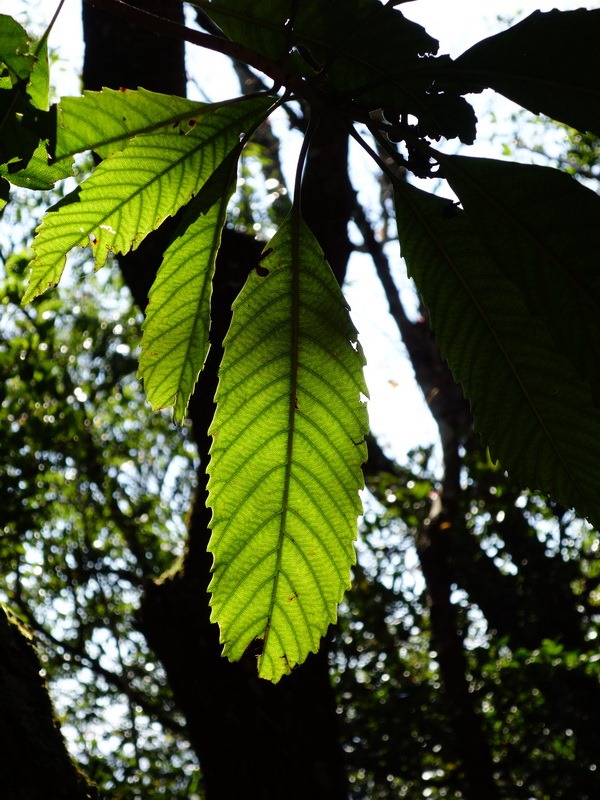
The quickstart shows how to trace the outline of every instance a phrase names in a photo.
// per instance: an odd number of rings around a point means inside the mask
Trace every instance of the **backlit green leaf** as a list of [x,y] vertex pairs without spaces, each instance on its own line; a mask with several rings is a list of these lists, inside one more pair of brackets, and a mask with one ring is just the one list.
[[29,75],[34,65],[34,57],[30,52],[31,40],[24,28],[10,16],[0,13],[0,63],[6,64],[13,82],[26,79]]
[[85,91],[82,97],[63,97],[58,106],[58,126],[55,159],[62,159],[87,150],[93,150],[103,158],[126,147],[133,136],[172,130],[177,133],[187,133],[198,121],[202,114],[209,113],[218,107],[178,97],[151,92],[142,88],[134,91],[126,89],[116,90],[104,88],[101,92]]
[[136,248],[145,237],[192,198],[224,159],[239,143],[241,134],[267,111],[272,101],[266,97],[257,97],[211,108],[184,136],[178,126],[166,132],[136,136],[127,147],[114,153],[99,165],[91,177],[65,202],[60,203],[47,213],[36,235],[30,283],[24,298],[24,303],[57,283],[61,277],[68,252],[75,247],[93,246],[97,269],[102,266],[110,253],[124,253]]
[[24,158],[6,165],[0,164],[0,175],[6,178],[14,185],[29,189],[38,190],[51,189],[56,182],[71,175],[71,163],[66,161],[51,165],[48,161],[47,147],[44,141],[40,141],[36,144],[34,135],[24,129],[22,125],[17,125],[14,130],[16,134],[21,136],[21,142],[28,141],[34,152],[24,152]]
[[33,67],[29,76],[29,81],[26,90],[33,106],[39,110],[46,111],[49,105],[50,79],[47,38],[41,44],[36,43],[34,48],[35,54],[35,58]]
[[23,29],[15,23],[6,27],[4,18],[0,15],[0,51],[16,47],[15,59],[20,76],[9,69],[7,73],[0,69],[0,175],[16,185],[32,189],[50,189],[59,180],[71,174],[70,162],[59,166],[49,164],[46,146],[49,138],[55,134],[55,117],[47,112],[49,100],[49,72],[47,46],[46,41],[33,47],[35,54],[28,54],[24,61],[22,55],[32,44]]
[[150,292],[143,332],[139,376],[143,378],[148,400],[155,410],[174,406],[174,420],[180,423],[184,421],[189,400],[208,353],[209,338],[211,283],[228,202],[233,190],[239,150],[235,150],[225,161],[190,204],[173,241],[165,253],[162,263]]
[[210,550],[213,554],[212,618],[219,623],[225,655],[236,661],[255,640],[259,640],[259,675],[276,682],[317,648],[349,583],[357,518],[361,508],[358,491],[362,485],[361,463],[366,459],[367,410],[359,395],[367,393],[362,374],[364,361],[342,294],[311,232],[293,211],[269,244],[260,267],[252,273],[234,305],[234,317],[226,339],[217,392],[217,410],[211,430],[213,438],[209,468],[209,504],[213,511]]
[[476,427],[504,468],[526,486],[546,492],[598,525],[600,521],[600,484],[597,466],[600,461],[600,412],[593,407],[589,386],[578,377],[569,361],[557,350],[544,323],[529,312],[520,289],[502,272],[487,254],[465,215],[450,202],[405,185],[398,188],[396,196],[397,220],[404,258],[429,311],[439,346],[472,406]]

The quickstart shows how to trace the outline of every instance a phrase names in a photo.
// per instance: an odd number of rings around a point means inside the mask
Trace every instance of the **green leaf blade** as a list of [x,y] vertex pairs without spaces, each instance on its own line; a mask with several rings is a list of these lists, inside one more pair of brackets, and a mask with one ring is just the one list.
[[18,132],[21,136],[21,141],[29,139],[33,152],[27,153],[21,169],[15,169],[15,163],[4,165],[0,163],[0,175],[8,180],[14,185],[33,190],[49,190],[60,180],[71,176],[71,164],[67,162],[49,164],[46,144],[43,140],[36,144],[30,132],[22,128]]
[[486,252],[465,214],[449,202],[406,185],[397,191],[396,208],[404,258],[428,309],[439,346],[471,404],[477,429],[503,466],[525,486],[545,492],[599,526],[600,488],[596,468],[600,457],[600,412],[594,407],[588,385],[578,377],[569,361],[557,350],[543,321],[531,314],[518,287],[505,276]]
[[362,374],[363,354],[352,345],[357,339],[340,290],[317,244],[305,225],[288,218],[271,242],[259,273],[253,273],[235,304],[233,322],[225,342],[225,354],[221,368],[209,471],[209,504],[213,511],[212,535],[209,547],[215,558],[211,585],[213,617],[220,625],[225,654],[237,661],[256,638],[263,642],[258,674],[275,682],[319,646],[349,580],[362,480],[360,465],[365,458],[366,410],[359,396],[367,393]]
[[55,158],[59,160],[89,150],[97,152],[102,158],[106,158],[113,153],[126,147],[134,136],[160,132],[170,128],[178,132],[186,133],[202,115],[211,111],[211,105],[178,97],[153,92],[141,88],[137,90],[116,90],[105,88],[100,91],[85,91],[81,97],[63,97],[58,106],[58,125]]
[[229,198],[233,190],[239,153],[238,149],[233,151],[190,204],[179,228],[165,253],[155,281],[151,288],[143,326],[142,351],[140,358],[138,376],[143,379],[148,399],[154,410],[174,406],[173,416],[176,422],[183,423],[191,395],[207,356],[209,348],[210,304],[212,280]]
[[134,138],[126,149],[117,151],[99,165],[93,174],[71,198],[71,202],[60,204],[48,213],[38,229],[34,244],[35,258],[32,264],[31,279],[23,302],[27,302],[60,280],[68,253],[72,248],[92,245],[97,268],[103,266],[110,254],[125,253],[137,247],[145,237],[168,217],[173,215],[196,194],[222,161],[240,143],[240,134],[254,124],[268,109],[271,103],[270,98],[260,97],[241,100],[233,104],[215,107],[184,135],[177,130],[167,133],[148,134]]
[[9,15],[0,14],[0,61],[7,66],[13,81],[26,80],[34,66],[35,58],[30,49],[32,42],[24,28]]
[[48,111],[50,96],[50,73],[48,53],[48,45],[46,38],[41,45],[35,45],[35,58],[33,67],[29,76],[29,81],[27,87],[27,93],[33,106],[38,109],[44,111]]

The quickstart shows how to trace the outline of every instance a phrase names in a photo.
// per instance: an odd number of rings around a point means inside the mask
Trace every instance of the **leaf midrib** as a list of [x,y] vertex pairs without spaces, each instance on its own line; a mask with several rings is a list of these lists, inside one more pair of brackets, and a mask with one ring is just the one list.
[[284,541],[289,510],[289,498],[291,483],[291,473],[295,435],[295,426],[297,410],[296,406],[298,381],[299,338],[300,332],[300,211],[297,204],[292,207],[291,220],[291,302],[290,391],[288,401],[288,424],[284,480],[282,495],[280,526],[278,534],[275,572],[266,621],[263,652],[259,658],[259,671],[263,658],[263,654],[267,651],[272,619],[276,601],[281,574]]

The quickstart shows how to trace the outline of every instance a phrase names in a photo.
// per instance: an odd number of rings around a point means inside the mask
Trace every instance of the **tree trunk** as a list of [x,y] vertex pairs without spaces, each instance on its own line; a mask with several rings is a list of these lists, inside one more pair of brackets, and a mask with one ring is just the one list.
[[2,768],[0,775],[0,795],[8,800],[95,800],[97,793],[76,766],[69,756],[53,711],[42,673],[42,668],[29,635],[0,607],[0,748]]
[[[494,800],[499,797],[491,753],[481,717],[477,714],[470,690],[463,641],[463,633],[456,608],[451,599],[453,581],[451,559],[452,547],[456,542],[452,532],[462,524],[459,500],[461,492],[460,480],[461,458],[459,452],[461,441],[460,431],[464,429],[466,409],[453,401],[457,388],[448,374],[447,390],[442,389],[436,397],[436,408],[432,411],[439,427],[444,457],[444,474],[438,496],[434,503],[428,519],[417,537],[417,550],[429,599],[432,647],[436,652],[450,713],[454,738],[454,749],[463,766],[465,797],[469,800]],[[447,369],[440,357],[439,370]],[[444,407],[445,395],[449,406]]]
[[463,529],[460,476],[462,464],[461,447],[467,446],[473,435],[471,413],[460,388],[455,382],[448,367],[442,358],[426,317],[415,323],[408,320],[390,275],[380,265],[378,269],[395,319],[406,347],[416,378],[438,427],[444,458],[444,473],[438,493],[428,518],[416,538],[416,546],[429,601],[432,649],[436,652],[448,705],[453,736],[453,755],[460,760],[464,795],[470,800],[494,800],[499,797],[490,748],[481,718],[477,713],[469,687],[462,629],[456,608],[451,601],[453,578],[453,552],[461,538],[455,533]]

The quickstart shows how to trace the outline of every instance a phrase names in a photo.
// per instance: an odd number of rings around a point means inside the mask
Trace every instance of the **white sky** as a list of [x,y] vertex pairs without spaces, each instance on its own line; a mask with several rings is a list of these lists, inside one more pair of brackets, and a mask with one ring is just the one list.
[[[413,378],[394,325],[389,317],[383,293],[376,279],[369,259],[356,256],[350,264],[347,294],[352,310],[352,315],[368,359],[367,378],[371,393],[370,413],[373,429],[391,449],[396,457],[403,460],[408,450],[421,444],[429,444],[437,439],[435,427]],[[479,40],[507,27],[507,21],[536,10],[587,8],[600,8],[600,1],[574,2],[570,0],[423,0],[414,0],[401,6],[404,15],[423,25],[429,33],[440,41],[440,52],[455,57]],[[49,41],[71,63],[52,74],[53,83],[58,85],[60,94],[77,94],[79,90],[79,70],[83,51],[80,16],[80,0],[66,0],[58,22]],[[0,0],[0,13],[16,15],[20,22],[30,29],[43,30],[55,10],[58,0]],[[235,78],[227,78],[223,71],[224,57],[203,51],[201,57],[203,82],[213,94],[219,86],[219,96],[230,96],[238,91]],[[469,152],[500,157],[500,145],[492,147],[480,127],[481,144],[469,148]],[[390,247],[389,254],[396,264],[399,285],[405,287],[397,247]],[[489,96],[477,99],[479,117],[483,119],[489,103]],[[511,105],[493,106],[502,123],[502,116],[510,117]],[[288,152],[290,162],[298,142],[290,141],[284,149],[284,160]],[[358,185],[363,185],[362,174]]]
[[482,38],[504,29],[508,25],[497,18],[514,19],[520,12],[526,16],[535,10],[549,11],[554,8],[561,10],[569,10],[582,7],[590,9],[599,7],[600,3],[590,0],[575,1],[571,0],[414,0],[399,7],[405,16],[423,25],[429,33],[440,41],[440,53],[446,53],[455,57]]

